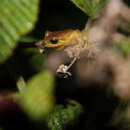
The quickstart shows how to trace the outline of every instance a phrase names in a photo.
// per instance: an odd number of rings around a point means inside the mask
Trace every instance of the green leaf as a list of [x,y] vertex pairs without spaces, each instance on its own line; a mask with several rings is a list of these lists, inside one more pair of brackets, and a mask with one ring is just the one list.
[[21,37],[21,39],[19,41],[19,42],[24,43],[28,43],[37,42],[38,40],[32,37],[26,36],[25,36]]
[[39,121],[44,119],[48,113],[52,111],[53,109],[55,100],[54,95],[54,79],[53,75],[49,72],[45,72],[45,71],[36,75],[29,81],[28,81],[27,85],[22,91],[20,94],[20,98],[22,107],[32,120],[36,120]]
[[0,7],[0,63],[6,60],[11,54],[13,50],[16,45],[17,41],[19,40],[21,36],[29,31],[34,27],[34,23],[35,23],[37,19],[38,11],[39,0],[1,0]]
[[65,107],[64,107],[61,105],[57,106],[54,111],[50,114],[49,115],[47,119],[47,123],[49,128],[51,129],[49,130],[61,130],[65,129],[65,127],[73,123],[75,119],[76,120],[82,112],[82,107],[78,102],[70,100],[67,106]]
[[125,37],[124,39],[120,41],[120,43],[114,45],[113,48],[117,49],[121,54],[125,57],[129,56],[130,52],[130,37]]
[[102,9],[104,7],[107,0],[72,0],[73,3],[84,12],[92,18],[96,18],[98,16]]

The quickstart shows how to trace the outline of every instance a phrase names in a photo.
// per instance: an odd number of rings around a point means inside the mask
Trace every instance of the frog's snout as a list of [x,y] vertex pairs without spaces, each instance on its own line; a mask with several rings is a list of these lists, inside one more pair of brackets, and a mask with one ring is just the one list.
[[42,45],[43,41],[44,40],[41,40],[39,41],[35,44],[41,54],[42,53],[44,52],[44,48],[46,48]]
[[34,44],[38,47],[36,48],[44,48],[42,45],[43,41],[41,40],[35,43],[37,44]]

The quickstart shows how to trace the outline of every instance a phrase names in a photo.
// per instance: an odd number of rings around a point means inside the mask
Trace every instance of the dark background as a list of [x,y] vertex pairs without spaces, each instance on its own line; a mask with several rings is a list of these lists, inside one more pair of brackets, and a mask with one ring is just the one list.
[[[74,82],[73,78],[69,79],[61,79],[57,78],[56,87],[56,91],[57,103],[64,103],[66,98],[70,98],[78,101],[82,104],[84,108],[84,114],[80,117],[79,122],[72,127],[67,129],[76,130],[77,129],[86,130],[98,130],[96,129],[104,130],[108,129],[112,130],[118,129],[118,127],[113,126],[109,125],[111,116],[115,109],[118,103],[118,99],[113,96],[109,98],[104,90],[99,86],[86,86],[79,88],[81,86],[76,86],[75,82]],[[34,29],[27,35],[38,39],[42,39],[44,35],[45,31],[49,30],[50,31],[54,31],[68,29],[83,29],[85,25],[88,18],[86,14],[79,9],[69,0],[40,0],[40,8],[38,20]],[[16,83],[17,78],[21,75],[27,80],[35,74],[41,71],[43,62],[46,58],[46,54],[42,55],[43,54],[38,54],[36,50],[34,49],[22,48],[20,44],[16,49],[12,57],[9,58],[4,64],[0,66],[0,74],[1,90],[8,90],[8,89],[12,91],[17,90]],[[23,114],[19,114],[19,110],[14,116],[14,113],[0,118],[3,119],[0,125],[4,127],[9,130],[16,128],[19,129],[39,129],[41,128],[34,127],[34,124],[30,123],[27,118]],[[130,0],[125,0],[126,4],[130,4]],[[22,121],[22,127],[20,128],[21,124]]]
[[35,34],[39,35],[39,32],[42,35],[44,31],[48,30],[51,31],[59,30],[70,29],[75,29],[79,28],[80,29],[84,28],[87,19],[87,15],[84,13],[79,9],[69,0],[41,0],[40,5],[40,10],[39,19],[36,25],[36,29]]

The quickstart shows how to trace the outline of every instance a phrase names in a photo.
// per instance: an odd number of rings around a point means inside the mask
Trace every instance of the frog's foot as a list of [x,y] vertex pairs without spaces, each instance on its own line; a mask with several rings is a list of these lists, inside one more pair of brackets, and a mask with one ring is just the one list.
[[57,73],[59,77],[67,78],[72,75],[69,71],[68,73],[68,66],[61,64],[57,70]]
[[60,77],[67,78],[72,75],[68,70],[72,67],[72,65],[76,62],[77,58],[75,57],[68,66],[63,64],[61,64],[57,70],[57,73]]

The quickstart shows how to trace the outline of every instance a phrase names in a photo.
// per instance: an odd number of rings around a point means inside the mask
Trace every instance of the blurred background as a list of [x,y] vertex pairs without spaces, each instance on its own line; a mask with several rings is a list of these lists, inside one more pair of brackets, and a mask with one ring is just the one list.
[[[66,129],[77,130],[79,129],[84,130],[98,130],[96,129],[105,130],[112,130],[119,129],[119,127],[114,127],[109,125],[111,116],[119,102],[119,99],[114,95],[109,96],[109,94],[103,89],[102,85],[96,86],[94,84],[86,86],[81,86],[75,82],[75,75],[67,79],[64,79],[56,77],[56,88],[55,92],[56,98],[56,104],[65,104],[65,100],[68,98],[73,99],[77,101],[83,105],[84,109],[84,113],[76,124]],[[25,36],[34,38],[37,41],[43,38],[46,31],[53,31],[69,29],[83,29],[87,21],[88,16],[79,9],[69,0],[40,0],[40,8],[39,12],[38,21],[37,21],[34,29]],[[4,64],[0,65],[0,79],[1,85],[0,89],[5,91],[5,88],[10,91],[17,91],[16,86],[17,77],[21,75],[25,78],[25,81],[28,81],[31,77],[39,72],[43,69],[43,65],[49,52],[44,53],[42,54],[38,53],[37,49],[33,48],[26,48],[22,46],[22,41],[15,50],[14,53]],[[22,125],[21,129],[41,129],[41,126],[36,124],[29,121],[25,115],[20,113],[15,115],[3,115],[4,120],[0,122],[3,126],[10,126],[6,128],[10,129],[20,128],[15,125]],[[124,0],[124,2],[130,5],[130,0]],[[10,120],[9,122],[6,120]]]

